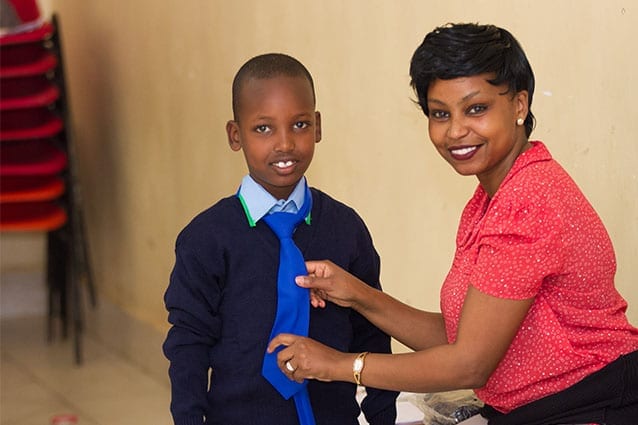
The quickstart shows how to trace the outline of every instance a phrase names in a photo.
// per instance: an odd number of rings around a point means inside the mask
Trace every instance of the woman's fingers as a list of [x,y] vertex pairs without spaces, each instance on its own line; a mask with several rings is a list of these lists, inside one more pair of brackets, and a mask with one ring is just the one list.
[[298,336],[291,334],[282,333],[274,337],[269,343],[267,348],[267,352],[270,353],[274,352],[279,346],[288,346],[292,344]]
[[302,383],[304,379],[316,379],[324,381],[330,381],[329,376],[330,366],[335,364],[335,355],[339,355],[340,353],[310,338],[291,334],[278,334],[270,343],[268,347],[268,353],[273,352],[283,345],[284,347],[277,352],[277,363],[281,371],[292,380]]
[[328,260],[323,261],[309,261],[305,263],[309,274],[306,276],[298,276],[294,279],[297,285],[311,290],[311,304],[315,307],[324,307],[327,300],[343,307],[351,307],[356,298],[359,285],[366,285],[354,276]]
[[310,301],[312,306],[316,308],[325,308],[326,304],[326,303],[323,297],[325,297],[325,293],[322,291],[315,290],[311,290],[310,295]]

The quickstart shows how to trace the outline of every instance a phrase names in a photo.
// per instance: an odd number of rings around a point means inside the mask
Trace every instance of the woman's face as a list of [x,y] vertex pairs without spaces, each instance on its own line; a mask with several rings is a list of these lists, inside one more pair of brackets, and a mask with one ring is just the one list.
[[530,146],[527,142],[524,126],[516,124],[519,118],[525,119],[528,111],[527,90],[513,94],[507,91],[507,85],[495,86],[486,81],[493,78],[493,74],[482,74],[474,76],[457,78],[448,80],[436,80],[428,87],[427,104],[429,111],[429,134],[432,142],[444,159],[450,163],[460,175],[476,175],[490,197],[494,194],[509,171],[518,155]]

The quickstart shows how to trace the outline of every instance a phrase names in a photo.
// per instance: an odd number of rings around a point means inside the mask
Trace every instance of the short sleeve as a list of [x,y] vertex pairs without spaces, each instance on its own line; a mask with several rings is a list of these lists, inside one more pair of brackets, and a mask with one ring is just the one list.
[[514,200],[495,199],[487,212],[477,238],[476,266],[470,278],[470,283],[483,293],[501,298],[516,299],[525,299],[534,297],[539,291],[544,280],[560,272],[564,260],[561,218],[548,201],[528,198],[528,202],[522,202],[518,199]]

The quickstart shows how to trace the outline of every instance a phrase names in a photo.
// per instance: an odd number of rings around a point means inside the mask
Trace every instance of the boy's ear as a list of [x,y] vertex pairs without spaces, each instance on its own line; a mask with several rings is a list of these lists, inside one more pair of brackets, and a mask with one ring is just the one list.
[[230,148],[234,151],[239,151],[241,148],[241,143],[238,124],[235,120],[229,120],[226,125],[226,129],[228,141]]
[[322,137],[321,120],[321,115],[319,111],[315,111],[315,118],[316,122],[315,127],[315,143],[316,143],[320,142]]

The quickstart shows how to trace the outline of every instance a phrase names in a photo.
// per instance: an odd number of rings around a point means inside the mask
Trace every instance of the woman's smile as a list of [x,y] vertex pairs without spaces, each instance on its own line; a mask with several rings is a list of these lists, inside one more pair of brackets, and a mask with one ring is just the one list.
[[476,146],[458,147],[448,149],[453,159],[460,161],[463,161],[471,159],[480,147],[480,145]]

